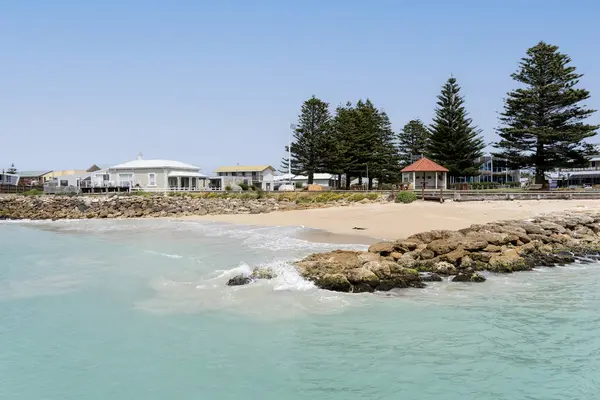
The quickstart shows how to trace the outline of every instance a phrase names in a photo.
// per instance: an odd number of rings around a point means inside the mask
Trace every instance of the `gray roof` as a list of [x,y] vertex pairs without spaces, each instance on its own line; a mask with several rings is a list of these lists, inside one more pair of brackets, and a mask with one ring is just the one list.
[[52,172],[52,170],[39,170],[37,171],[17,171],[17,175],[18,175],[21,177],[39,177],[49,172]]

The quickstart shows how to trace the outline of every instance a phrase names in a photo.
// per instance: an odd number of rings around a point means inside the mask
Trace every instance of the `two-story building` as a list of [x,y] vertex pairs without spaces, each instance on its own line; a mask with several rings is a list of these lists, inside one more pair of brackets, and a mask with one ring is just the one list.
[[218,168],[213,172],[217,175],[210,178],[210,187],[217,190],[223,190],[227,187],[239,186],[240,183],[258,188],[267,191],[273,190],[275,169],[271,165],[248,166],[236,166],[226,166]]

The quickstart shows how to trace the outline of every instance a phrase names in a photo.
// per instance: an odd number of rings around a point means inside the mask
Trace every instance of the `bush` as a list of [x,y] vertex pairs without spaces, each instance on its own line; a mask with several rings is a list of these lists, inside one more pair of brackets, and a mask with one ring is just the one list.
[[296,189],[302,189],[303,187],[303,186],[302,182],[296,182],[295,185]]
[[241,182],[243,183],[239,183],[238,186],[244,191],[248,191],[249,189],[249,185],[245,183]]
[[26,196],[38,196],[43,195],[43,191],[38,189],[33,189],[23,192],[23,195]]
[[417,200],[417,196],[415,192],[413,191],[399,191],[396,198],[396,203],[402,203],[406,204],[411,203],[416,200]]
[[377,193],[371,192],[366,195],[366,198],[370,200],[375,200],[379,199],[380,195],[381,194]]
[[232,187],[229,185],[228,184],[225,188],[226,191],[232,191]]
[[362,193],[354,193],[348,197],[348,201],[353,202],[358,202],[365,199],[366,197],[366,195]]

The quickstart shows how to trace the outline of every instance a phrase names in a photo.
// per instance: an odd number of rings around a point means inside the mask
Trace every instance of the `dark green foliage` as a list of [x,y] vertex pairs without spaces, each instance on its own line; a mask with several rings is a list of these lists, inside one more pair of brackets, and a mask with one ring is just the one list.
[[409,121],[398,135],[398,144],[401,160],[401,165],[404,167],[409,165],[425,155],[429,141],[430,133],[425,125],[418,119]]
[[333,138],[336,144],[333,151],[336,168],[332,172],[345,173],[348,178],[346,184],[348,189],[352,176],[358,177],[362,184],[362,177],[368,177],[369,190],[372,188],[373,179],[377,178],[380,183],[398,180],[400,162],[394,136],[388,116],[385,112],[374,107],[373,103],[368,99],[364,101],[359,100],[354,107],[350,102],[337,108],[335,117]]
[[399,191],[396,198],[396,203],[410,203],[416,200],[417,200],[417,196],[415,192],[413,191]]
[[[294,140],[291,145],[291,166],[292,174],[297,175],[307,175],[309,184],[313,184],[314,173],[321,172],[326,164],[326,142],[331,131],[331,118],[327,103],[313,96],[303,104],[298,120],[298,124],[293,135]],[[286,158],[282,160],[282,169],[287,172],[288,168],[288,160]]]
[[247,183],[241,182],[237,184],[243,191],[248,191],[249,189],[249,185]]
[[430,128],[431,134],[426,153],[436,162],[449,169],[449,176],[458,177],[474,176],[479,174],[479,167],[477,159],[482,156],[485,145],[480,135],[481,131],[474,126],[464,106],[464,99],[459,95],[460,89],[455,78],[451,77],[442,88],[441,92],[438,98],[437,107],[435,111],[436,115]]
[[582,167],[587,165],[587,158],[594,150],[591,145],[583,141],[595,135],[598,126],[583,124],[584,120],[596,111],[577,104],[591,96],[587,90],[575,88],[582,75],[575,72],[576,68],[570,65],[571,59],[568,55],[560,53],[557,46],[541,42],[527,51],[527,56],[521,60],[519,70],[510,76],[524,86],[509,93],[505,101],[504,110],[499,119],[503,126],[498,130],[501,140],[494,145],[500,150],[498,156],[506,159],[513,168],[535,167],[536,171],[535,184],[543,184],[545,180],[545,172],[557,168]]

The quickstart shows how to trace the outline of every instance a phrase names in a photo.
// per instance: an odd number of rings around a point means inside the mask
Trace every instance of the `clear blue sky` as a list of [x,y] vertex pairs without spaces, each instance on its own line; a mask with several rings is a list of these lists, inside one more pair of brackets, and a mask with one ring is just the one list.
[[[585,75],[581,84],[593,94],[587,105],[600,110],[599,2],[550,0],[460,1],[249,0],[189,1],[20,1],[0,0],[0,169],[14,162],[20,170],[85,168],[94,163],[111,164],[133,159],[141,150],[146,158],[167,158],[197,164],[207,173],[220,165],[280,163],[288,137],[288,125],[295,120],[302,102],[314,94],[334,106],[347,101],[368,97],[388,113],[396,131],[413,117],[430,122],[440,87],[452,73],[461,84],[473,121],[483,129],[486,141],[492,141],[504,94],[516,85],[509,77],[528,48],[542,40],[555,44],[572,57],[575,66]],[[591,120],[600,123],[600,114]]]

